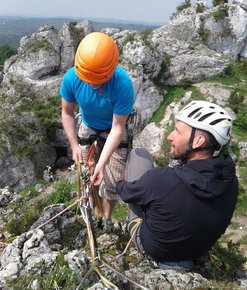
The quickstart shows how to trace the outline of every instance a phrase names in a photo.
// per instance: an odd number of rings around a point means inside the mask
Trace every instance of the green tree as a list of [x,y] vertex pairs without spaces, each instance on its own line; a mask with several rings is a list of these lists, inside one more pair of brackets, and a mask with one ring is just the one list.
[[3,65],[6,59],[10,58],[13,55],[17,53],[17,49],[14,47],[10,45],[6,44],[5,45],[1,45],[0,48],[0,66],[4,66]]
[[214,7],[219,5],[222,4],[228,3],[228,0],[213,0],[212,2]]
[[246,132],[247,128],[247,121],[246,117],[247,111],[247,106],[245,105],[246,106],[242,106],[241,110],[240,108],[237,114],[237,117],[235,121],[235,125],[241,129],[242,130]]

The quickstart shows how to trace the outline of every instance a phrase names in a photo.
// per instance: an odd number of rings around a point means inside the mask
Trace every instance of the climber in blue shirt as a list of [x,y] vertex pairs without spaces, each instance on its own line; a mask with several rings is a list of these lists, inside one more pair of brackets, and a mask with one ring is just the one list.
[[[86,158],[89,146],[85,141],[95,134],[106,140],[102,146],[100,155],[91,178],[91,183],[96,186],[99,186],[99,193],[103,199],[104,218],[111,223],[111,217],[115,204],[121,198],[116,193],[116,182],[120,174],[123,172],[128,153],[128,148],[123,148],[122,143],[127,141],[126,121],[133,109],[134,99],[134,92],[132,82],[124,69],[118,66],[119,52],[116,44],[112,38],[103,33],[97,32],[93,32],[84,37],[80,44],[75,55],[75,64],[64,76],[60,90],[60,94],[62,98],[62,122],[72,150],[72,157],[74,161],[82,163]],[[82,122],[77,135],[74,113],[77,103],[82,117]],[[98,209],[97,215],[103,216],[103,213]],[[80,139],[83,146],[80,146]]]

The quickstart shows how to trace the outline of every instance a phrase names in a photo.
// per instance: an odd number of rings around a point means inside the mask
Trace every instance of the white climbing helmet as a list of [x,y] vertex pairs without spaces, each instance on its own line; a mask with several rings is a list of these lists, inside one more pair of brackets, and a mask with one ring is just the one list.
[[205,101],[192,101],[182,109],[175,117],[176,119],[185,123],[192,127],[210,132],[215,138],[219,144],[223,146],[223,145],[227,144],[230,139],[231,135],[231,131],[233,120],[225,110],[219,106],[215,104]]

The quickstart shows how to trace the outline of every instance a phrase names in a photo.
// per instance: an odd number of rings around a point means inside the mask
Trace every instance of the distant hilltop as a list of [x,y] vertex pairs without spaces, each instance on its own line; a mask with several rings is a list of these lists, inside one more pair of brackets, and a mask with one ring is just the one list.
[[[19,46],[21,37],[34,33],[39,27],[48,24],[52,25],[59,30],[64,23],[73,22],[79,22],[83,19],[73,18],[36,18],[24,17],[4,16],[0,16],[0,45],[8,44],[17,47]],[[120,19],[118,23],[117,20],[94,20],[88,19],[92,25],[94,30],[98,31],[105,27],[119,28],[122,30],[133,30],[141,32],[147,29],[155,29],[159,27],[158,25],[130,23],[121,20]]]

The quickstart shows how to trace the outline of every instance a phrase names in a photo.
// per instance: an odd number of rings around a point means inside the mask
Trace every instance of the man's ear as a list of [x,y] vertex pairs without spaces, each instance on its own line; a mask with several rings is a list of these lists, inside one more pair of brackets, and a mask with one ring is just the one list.
[[200,134],[199,134],[195,136],[193,142],[193,149],[198,148],[202,146],[203,146],[206,141],[206,139],[204,135]]

